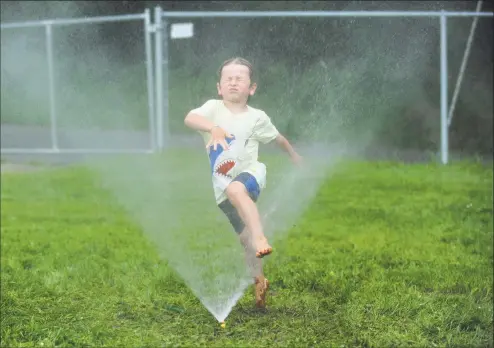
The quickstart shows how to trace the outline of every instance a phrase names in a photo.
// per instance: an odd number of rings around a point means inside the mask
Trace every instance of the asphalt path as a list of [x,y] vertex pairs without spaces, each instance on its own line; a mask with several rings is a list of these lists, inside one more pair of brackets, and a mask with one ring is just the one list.
[[[39,149],[52,149],[51,131],[48,127],[25,126],[2,124],[0,136],[2,152],[2,161],[12,163],[26,163],[33,162],[57,165],[63,165],[82,161],[88,157],[86,153],[60,153],[50,154],[34,153]],[[68,150],[88,149],[92,150],[117,150],[121,152],[145,151],[150,150],[152,145],[149,132],[142,131],[85,129],[81,130],[62,129],[57,131],[58,148]],[[435,158],[439,161],[439,154],[433,154],[426,152],[414,150],[400,150],[384,148],[368,148],[363,151],[357,151],[345,150],[346,156],[356,159],[375,160],[395,160],[408,163],[419,162],[428,162]],[[189,148],[203,151],[202,138],[192,132],[190,136],[170,136],[166,141],[166,146],[174,148]],[[329,148],[325,145],[311,145],[309,151],[309,146],[302,144],[294,144],[304,153],[310,153],[317,156],[326,156],[335,152],[335,148]],[[33,150],[33,153],[6,153],[7,149],[20,149]],[[453,153],[449,155],[452,160],[464,159],[469,157],[461,154]],[[268,145],[260,151],[279,151],[272,145]],[[483,160],[492,163],[492,157]],[[108,154],[94,154],[98,156],[105,156]]]

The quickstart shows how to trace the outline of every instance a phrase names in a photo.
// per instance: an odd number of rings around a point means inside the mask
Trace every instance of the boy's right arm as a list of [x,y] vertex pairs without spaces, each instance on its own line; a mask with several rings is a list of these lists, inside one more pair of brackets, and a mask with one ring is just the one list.
[[212,130],[215,125],[212,121],[207,118],[196,113],[190,112],[189,112],[186,117],[184,121],[185,125],[190,128],[197,131],[208,132]]
[[214,125],[214,112],[216,104],[216,100],[209,100],[199,107],[189,111],[189,112],[185,118],[184,122],[186,126],[194,130],[204,132],[210,132]]
[[189,112],[185,118],[184,122],[186,126],[194,130],[204,132],[210,133],[211,135],[210,139],[206,146],[208,149],[212,144],[215,151],[218,144],[222,146],[225,150],[229,148],[228,144],[225,138],[228,137],[233,137],[220,127],[212,122],[211,120],[205,117],[200,115],[193,110]]

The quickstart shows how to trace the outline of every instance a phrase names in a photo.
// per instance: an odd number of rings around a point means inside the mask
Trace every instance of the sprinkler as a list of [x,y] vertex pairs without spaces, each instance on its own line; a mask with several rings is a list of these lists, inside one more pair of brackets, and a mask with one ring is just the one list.
[[223,320],[220,324],[221,328],[223,328],[223,330],[226,326],[225,320],[224,322]]

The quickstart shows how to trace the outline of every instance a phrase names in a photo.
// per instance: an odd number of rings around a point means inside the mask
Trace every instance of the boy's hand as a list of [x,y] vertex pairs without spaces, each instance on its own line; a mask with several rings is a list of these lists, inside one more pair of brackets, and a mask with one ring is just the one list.
[[232,138],[233,136],[218,126],[213,126],[211,130],[210,129],[211,137],[209,141],[206,146],[206,148],[208,148],[212,145],[215,152],[217,148],[217,144],[222,146],[224,150],[228,150],[229,148],[226,138]]
[[296,165],[299,166],[301,166],[303,162],[303,157],[302,157],[298,154],[297,153],[293,153],[291,157],[292,162]]
[[303,159],[293,148],[289,142],[282,134],[278,134],[276,138],[276,143],[284,150],[288,153],[293,163],[298,166],[301,166]]

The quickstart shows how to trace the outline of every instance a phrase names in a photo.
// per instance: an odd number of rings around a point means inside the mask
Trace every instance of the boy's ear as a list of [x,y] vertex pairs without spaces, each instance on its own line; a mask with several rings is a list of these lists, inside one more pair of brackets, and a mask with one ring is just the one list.
[[254,95],[257,88],[257,84],[255,82],[251,84],[249,93],[251,96]]
[[217,91],[219,96],[223,95],[222,94],[220,89],[220,85],[218,82],[216,85],[217,87]]

